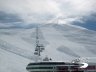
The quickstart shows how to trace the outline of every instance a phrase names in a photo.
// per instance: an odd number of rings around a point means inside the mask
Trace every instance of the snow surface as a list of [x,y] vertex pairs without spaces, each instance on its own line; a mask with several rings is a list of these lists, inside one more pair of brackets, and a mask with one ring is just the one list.
[[[76,26],[64,25],[50,24],[48,25],[44,25],[40,27],[39,31],[40,43],[43,43],[45,46],[45,50],[42,54],[42,58],[43,57],[47,55],[53,59],[53,61],[71,61],[76,58],[81,57],[88,57],[89,62],[95,62],[96,64],[96,48],[95,50],[96,44],[96,33],[95,31],[87,30],[89,29],[80,28]],[[27,72],[26,69],[27,64],[34,61],[34,55],[33,55],[35,47],[35,40],[36,42],[35,35],[36,35],[35,32],[36,32],[35,28],[19,29],[14,28],[16,29],[0,29],[0,72]]]

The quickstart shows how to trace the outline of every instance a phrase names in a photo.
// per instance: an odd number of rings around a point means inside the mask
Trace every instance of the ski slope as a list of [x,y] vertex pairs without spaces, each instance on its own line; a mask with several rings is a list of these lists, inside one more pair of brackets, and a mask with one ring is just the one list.
[[[76,58],[81,57],[88,57],[91,59],[88,59],[90,63],[91,62],[96,62],[96,58],[95,60],[96,54],[96,48],[95,50],[96,44],[96,32],[94,31],[93,31],[78,27],[74,25],[64,25],[52,24],[54,25],[49,24],[48,25],[44,25],[40,26],[39,35],[40,39],[40,43],[43,43],[45,46],[45,50],[42,54],[42,58],[43,57],[47,55],[53,59],[53,61],[71,61]],[[26,67],[29,62],[33,62],[35,60],[34,57],[33,52],[34,54],[35,43],[36,39],[35,38],[36,34],[34,33],[36,32],[35,28],[29,28],[25,29],[27,28],[23,29],[1,29],[0,32],[0,72],[27,72],[26,69]]]

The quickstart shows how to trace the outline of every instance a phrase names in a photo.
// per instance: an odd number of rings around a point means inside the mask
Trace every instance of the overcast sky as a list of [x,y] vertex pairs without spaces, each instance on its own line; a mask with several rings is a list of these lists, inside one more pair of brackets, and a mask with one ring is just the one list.
[[0,24],[5,23],[11,24],[10,23],[11,21],[15,23],[24,22],[25,24],[34,23],[42,23],[42,22],[44,23],[49,22],[53,20],[58,18],[63,19],[63,23],[65,23],[66,24],[76,20],[76,21],[80,21],[83,22],[83,18],[87,16],[87,17],[93,15],[91,14],[95,14],[96,12],[96,0],[0,0]]

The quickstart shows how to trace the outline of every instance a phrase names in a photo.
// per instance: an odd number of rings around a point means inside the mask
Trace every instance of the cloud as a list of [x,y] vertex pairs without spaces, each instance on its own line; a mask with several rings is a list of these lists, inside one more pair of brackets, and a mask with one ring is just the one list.
[[[35,22],[40,23],[50,21],[52,19],[60,17],[64,18],[68,18],[63,20],[67,21],[65,22],[67,23],[68,21],[71,22],[70,20],[70,16],[72,21],[73,20],[81,19],[83,16],[87,16],[93,14],[91,13],[96,13],[96,0],[0,0],[0,11],[8,12],[9,13],[18,15],[20,19],[21,18],[24,21],[22,22],[29,23],[37,23]],[[72,18],[73,16],[73,19]]]
[[21,19],[20,20],[18,16],[13,14],[9,14],[5,12],[0,11],[0,23],[15,23],[23,21]]
[[42,22],[44,18],[45,19],[48,17],[46,16],[50,17],[48,15],[52,16],[50,15],[54,16],[53,15],[58,13],[59,11],[59,9],[56,5],[56,3],[50,0],[0,0],[0,10],[4,10],[3,11],[15,14],[19,14],[20,17],[26,22],[33,22],[38,21],[38,22],[42,20]]
[[96,12],[96,0],[58,0],[56,1],[60,3],[58,4],[62,7],[59,8],[64,9],[62,11],[68,15],[68,14],[71,15],[83,15],[84,14],[85,16],[86,12],[88,14],[89,13]]

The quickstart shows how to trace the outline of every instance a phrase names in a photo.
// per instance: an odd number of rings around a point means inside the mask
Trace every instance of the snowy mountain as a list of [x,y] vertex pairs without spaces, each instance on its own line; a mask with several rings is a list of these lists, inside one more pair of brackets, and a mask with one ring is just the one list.
[[[96,62],[96,48],[95,50],[96,44],[96,31],[89,30],[78,26],[72,25],[65,25],[51,24],[41,25],[39,31],[40,43],[43,43],[45,46],[45,50],[42,54],[42,58],[43,57],[47,55],[53,59],[53,61],[71,61],[76,58],[81,57],[89,57],[89,62]],[[0,72],[5,72],[7,69],[7,72],[27,72],[26,69],[27,64],[30,62],[34,61],[34,55],[33,55],[35,47],[35,38],[36,32],[35,27],[30,27],[28,28],[18,28],[4,29],[0,29]]]

